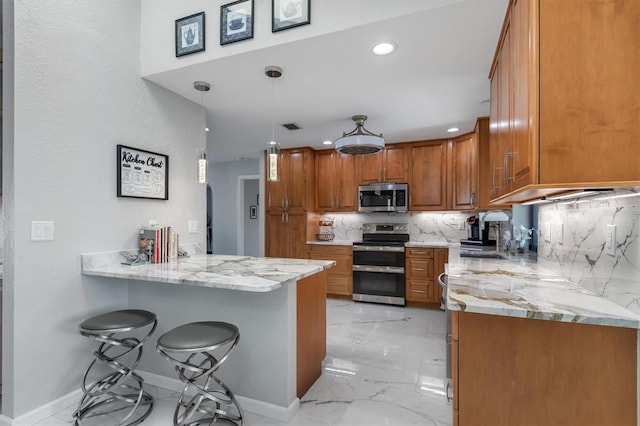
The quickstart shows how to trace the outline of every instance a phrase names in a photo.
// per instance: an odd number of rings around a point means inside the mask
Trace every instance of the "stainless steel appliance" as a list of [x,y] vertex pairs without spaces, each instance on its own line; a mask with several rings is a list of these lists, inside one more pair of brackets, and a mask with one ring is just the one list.
[[383,183],[372,183],[368,185],[358,186],[358,211],[363,212],[406,212],[408,208],[408,184]]
[[408,224],[391,224],[369,223],[363,225],[363,241],[353,243],[353,300],[358,301],[392,304],[404,306],[406,304],[405,297],[405,249],[404,245],[409,239]]

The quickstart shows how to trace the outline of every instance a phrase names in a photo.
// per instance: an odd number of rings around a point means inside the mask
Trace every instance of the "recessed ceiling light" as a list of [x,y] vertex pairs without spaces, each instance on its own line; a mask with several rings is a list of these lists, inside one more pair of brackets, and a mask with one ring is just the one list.
[[448,129],[447,128],[447,132],[451,133],[458,132],[460,129],[456,127],[452,127]]
[[333,144],[333,142],[329,140],[326,140],[324,141],[323,142],[324,145],[329,145]]
[[205,127],[205,131],[208,132],[211,130],[207,127]]
[[379,55],[386,55],[391,53],[395,50],[396,46],[394,43],[390,42],[384,42],[378,44],[374,46],[372,50],[374,54]]

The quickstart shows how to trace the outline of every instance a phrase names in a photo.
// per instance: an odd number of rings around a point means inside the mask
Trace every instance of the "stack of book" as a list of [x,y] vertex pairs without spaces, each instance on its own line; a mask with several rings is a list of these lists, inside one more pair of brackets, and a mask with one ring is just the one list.
[[150,263],[163,263],[178,260],[179,235],[169,227],[152,227],[148,228],[141,228],[139,234],[139,257],[146,256]]

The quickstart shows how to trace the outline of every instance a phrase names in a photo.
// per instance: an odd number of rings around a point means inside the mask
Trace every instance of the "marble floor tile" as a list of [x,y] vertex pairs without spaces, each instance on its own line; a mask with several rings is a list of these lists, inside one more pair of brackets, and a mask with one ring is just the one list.
[[[447,402],[444,391],[445,367],[445,317],[443,311],[372,304],[332,299],[327,299],[327,356],[323,364],[323,374],[302,399],[298,413],[288,424],[251,413],[245,413],[247,426],[368,426],[387,425],[396,426],[423,425],[448,426],[452,424],[451,403]],[[177,393],[169,390],[148,386],[155,399],[153,412],[142,424],[148,426],[171,426]],[[38,426],[58,426],[72,424],[71,417],[76,406],[72,406],[39,423]]]

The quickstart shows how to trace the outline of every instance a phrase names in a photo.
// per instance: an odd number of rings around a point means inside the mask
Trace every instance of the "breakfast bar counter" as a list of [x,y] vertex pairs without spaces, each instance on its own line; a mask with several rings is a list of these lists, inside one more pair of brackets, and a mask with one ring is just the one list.
[[170,329],[189,322],[202,321],[224,321],[236,325],[240,332],[240,342],[220,372],[220,379],[233,390],[244,410],[283,421],[290,419],[298,409],[299,399],[321,374],[321,363],[326,354],[326,269],[332,267],[336,262],[300,259],[259,258],[244,256],[194,254],[169,263],[157,264],[124,265],[123,252],[108,252],[81,255],[81,271],[86,285],[103,285],[126,286],[128,308],[146,309],[158,315],[158,328],[148,343],[139,367],[146,382],[170,389],[181,390],[172,367],[155,352],[155,339]]

